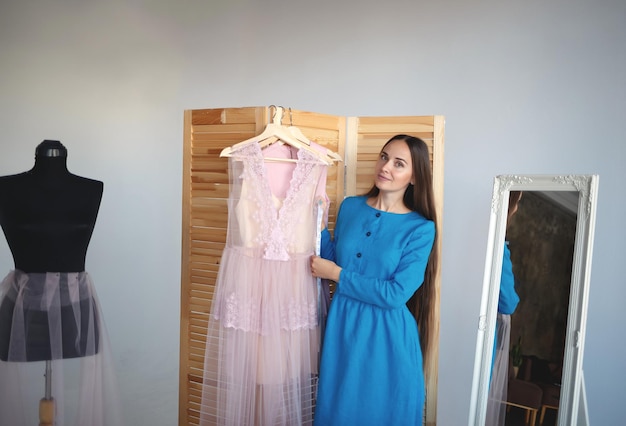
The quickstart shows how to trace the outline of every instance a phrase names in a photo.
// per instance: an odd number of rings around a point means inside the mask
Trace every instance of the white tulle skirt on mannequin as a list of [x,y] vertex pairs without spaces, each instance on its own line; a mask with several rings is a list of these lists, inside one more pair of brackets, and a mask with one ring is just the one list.
[[[117,383],[106,330],[101,314],[101,310],[92,281],[86,272],[66,273],[26,273],[16,270],[10,272],[0,285],[0,425],[30,426],[39,424],[39,403],[49,392],[52,399],[55,426],[118,426],[122,425]],[[47,360],[49,369],[46,381]]]

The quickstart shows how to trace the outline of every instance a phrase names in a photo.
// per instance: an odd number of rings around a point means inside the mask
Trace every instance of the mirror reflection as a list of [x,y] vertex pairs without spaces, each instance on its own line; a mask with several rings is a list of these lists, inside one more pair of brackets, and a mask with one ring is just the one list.
[[495,178],[482,300],[470,413],[470,425],[552,425],[585,424],[586,412],[582,373],[582,362],[598,179],[595,175],[543,176],[502,175]]
[[[516,425],[530,423],[554,425],[558,414],[569,301],[572,266],[576,228],[578,192],[536,191],[511,191],[509,195],[509,205],[503,255],[503,273],[501,278],[494,348],[503,340],[500,350],[495,352],[490,392],[492,396],[497,389],[498,366],[508,370],[499,384],[508,404],[488,404],[500,409],[487,414],[492,419],[504,416],[504,420],[495,420],[492,424]],[[509,336],[505,336],[505,315],[509,315]],[[491,398],[491,401],[504,399]]]

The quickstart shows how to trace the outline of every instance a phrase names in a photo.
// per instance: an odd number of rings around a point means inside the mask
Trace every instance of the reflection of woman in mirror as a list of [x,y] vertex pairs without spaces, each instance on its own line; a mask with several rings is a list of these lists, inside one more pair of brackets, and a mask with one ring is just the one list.
[[[519,302],[519,297],[515,289],[515,281],[508,242],[505,241],[503,250],[502,271],[501,275],[496,324],[496,334],[494,338],[494,344],[492,360],[492,367],[486,421],[487,426],[504,425],[506,405],[502,402],[507,401],[507,391],[509,371],[510,317],[514,312]],[[507,227],[518,209],[522,195],[522,191],[510,191],[507,221]]]
[[[383,146],[375,168],[374,185],[366,195],[346,198],[340,206],[333,241],[327,229],[323,231],[322,257],[312,257],[311,268],[314,276],[337,281],[337,288],[330,306],[322,353],[315,421],[316,425],[388,424],[391,419],[413,425],[422,424],[425,390],[421,350],[427,351],[429,332],[428,316],[432,307],[430,301],[434,290],[433,273],[438,261],[432,248],[436,238],[435,213],[429,155],[426,144],[419,138],[397,134]],[[407,302],[416,294],[419,330],[414,316],[407,307]]]

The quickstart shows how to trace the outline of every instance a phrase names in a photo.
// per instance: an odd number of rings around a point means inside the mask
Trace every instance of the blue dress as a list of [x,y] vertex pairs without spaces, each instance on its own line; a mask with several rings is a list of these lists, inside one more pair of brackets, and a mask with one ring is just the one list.
[[322,257],[335,261],[342,269],[337,287],[330,306],[323,346],[315,418],[315,424],[320,426],[339,425],[381,425],[390,423],[411,425],[422,424],[425,390],[421,351],[416,321],[405,304],[423,282],[425,270],[435,237],[435,224],[415,212],[396,214],[377,210],[367,205],[365,196],[346,198],[341,205],[337,219],[334,242],[326,230],[322,236]]
[[[514,277],[510,250],[507,243],[505,241],[502,265],[502,269],[498,305],[498,314],[511,315],[513,314],[520,300],[515,288],[515,277]],[[498,323],[496,323],[496,332],[495,334],[491,368],[492,370],[496,360],[496,349],[498,346]]]
[[498,306],[498,313],[510,315],[513,314],[520,300],[518,295],[515,290],[515,281],[511,259],[511,254],[507,244],[505,241],[504,248],[501,279]]

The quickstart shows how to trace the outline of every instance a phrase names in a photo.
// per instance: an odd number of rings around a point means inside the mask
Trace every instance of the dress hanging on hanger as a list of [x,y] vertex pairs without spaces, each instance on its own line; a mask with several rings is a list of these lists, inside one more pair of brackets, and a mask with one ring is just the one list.
[[229,174],[228,227],[225,247],[221,259],[209,318],[204,366],[201,413],[201,425],[312,425],[317,382],[319,342],[318,286],[311,273],[309,260],[315,249],[317,230],[318,207],[322,201],[327,215],[328,199],[325,192],[328,165],[334,162],[323,147],[297,139],[276,118],[262,134],[223,151],[221,155],[229,157]]

